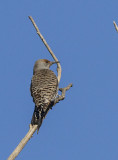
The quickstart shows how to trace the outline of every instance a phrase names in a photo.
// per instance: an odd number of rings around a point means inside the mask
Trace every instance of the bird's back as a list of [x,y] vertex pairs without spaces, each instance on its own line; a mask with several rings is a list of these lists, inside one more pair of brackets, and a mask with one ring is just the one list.
[[38,71],[33,75],[31,83],[31,94],[33,98],[33,100],[35,104],[40,111],[43,110],[45,112],[46,109],[47,111],[47,108],[51,102],[55,98],[57,94],[58,82],[57,78],[53,71],[52,71],[48,69],[42,69]]

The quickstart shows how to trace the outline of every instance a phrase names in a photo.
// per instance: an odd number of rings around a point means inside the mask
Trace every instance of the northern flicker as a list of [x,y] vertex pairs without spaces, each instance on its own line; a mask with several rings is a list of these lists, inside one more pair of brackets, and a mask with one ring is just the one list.
[[53,71],[49,69],[51,65],[59,62],[52,62],[48,60],[44,59],[41,59],[36,61],[33,69],[33,76],[31,81],[30,92],[31,90],[31,95],[33,98],[34,104],[35,102],[35,107],[31,122],[32,125],[37,124],[40,128],[41,123],[47,112],[53,105],[54,99],[56,98],[58,90],[58,81],[56,76]]

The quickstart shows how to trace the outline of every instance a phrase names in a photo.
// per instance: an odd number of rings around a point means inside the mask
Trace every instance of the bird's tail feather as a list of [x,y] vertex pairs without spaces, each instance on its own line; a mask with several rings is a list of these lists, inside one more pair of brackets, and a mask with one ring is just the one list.
[[53,102],[49,104],[48,103],[48,108],[46,103],[46,106],[43,106],[43,108],[41,107],[37,107],[35,104],[35,107],[31,122],[31,125],[38,125],[37,132],[38,133],[40,127],[42,123],[42,122],[46,115],[50,108],[51,109],[52,109],[53,103]]
[[38,125],[37,132],[38,134],[38,131],[42,123],[42,119],[41,110],[40,112],[37,106],[35,106],[34,112],[32,117],[31,124],[34,125]]

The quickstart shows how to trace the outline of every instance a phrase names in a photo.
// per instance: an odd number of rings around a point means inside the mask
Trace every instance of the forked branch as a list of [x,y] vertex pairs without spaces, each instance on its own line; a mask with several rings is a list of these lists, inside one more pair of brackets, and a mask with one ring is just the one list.
[[[37,125],[33,125],[33,127],[30,123],[30,128],[28,132],[24,138],[23,138],[19,144],[8,158],[8,160],[14,160],[18,155],[30,139],[34,133],[37,129],[37,127],[40,127]],[[29,18],[34,26],[37,32],[37,33],[41,39],[48,50],[55,61],[59,61],[58,60],[54,54],[44,38],[41,34],[36,24],[31,16],[29,16]],[[62,94],[55,99],[54,104],[54,105],[65,98],[65,92],[70,89],[71,86],[72,88],[72,84],[69,84],[67,87],[59,89],[62,93]],[[58,77],[57,76],[58,80],[58,84],[60,82],[61,76],[61,67],[60,63],[57,63],[57,67]],[[48,112],[50,109],[46,112],[48,113]]]

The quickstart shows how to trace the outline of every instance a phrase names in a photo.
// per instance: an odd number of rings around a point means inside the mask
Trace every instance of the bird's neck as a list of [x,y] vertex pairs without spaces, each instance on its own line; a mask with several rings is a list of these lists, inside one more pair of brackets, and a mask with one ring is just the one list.
[[43,70],[50,70],[50,69],[45,67],[44,69],[44,67],[42,68],[33,70],[33,74],[35,74]]

